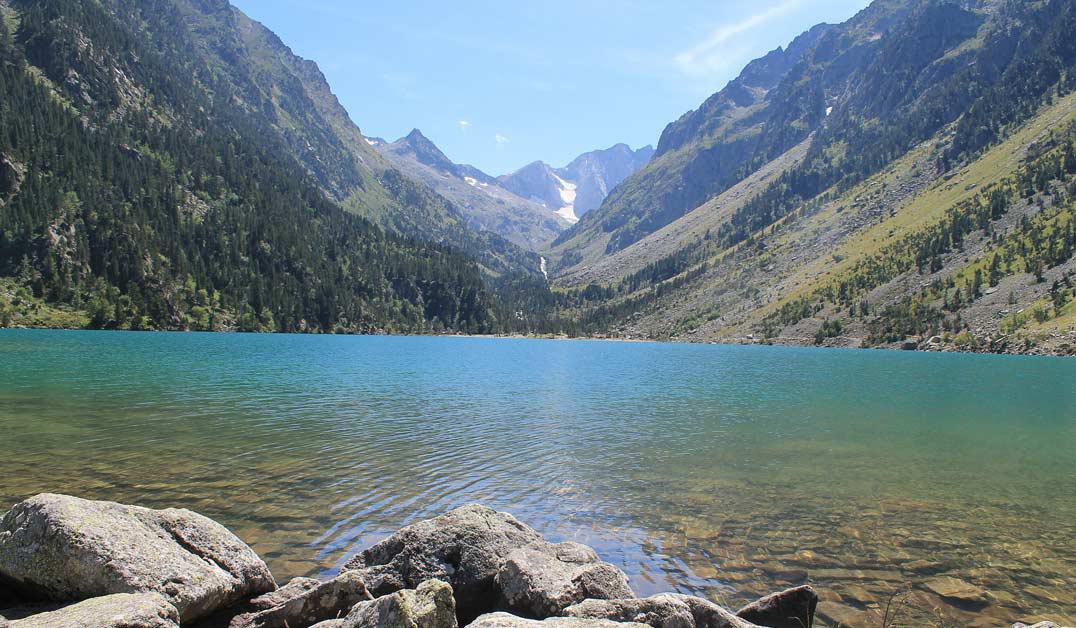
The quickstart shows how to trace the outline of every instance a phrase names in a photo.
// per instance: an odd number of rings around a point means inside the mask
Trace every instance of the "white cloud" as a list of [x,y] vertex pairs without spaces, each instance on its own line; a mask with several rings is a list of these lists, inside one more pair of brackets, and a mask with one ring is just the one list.
[[471,122],[467,120],[460,120],[458,123],[459,128],[464,131],[468,130],[471,125]]
[[749,16],[738,22],[721,26],[712,32],[708,37],[691,48],[682,52],[674,57],[674,61],[681,71],[690,75],[704,75],[725,69],[729,55],[723,54],[721,49],[726,42],[766,24],[793,11],[801,5],[802,0],[785,0],[784,2]]
[[503,145],[510,142],[510,138],[502,134],[498,133],[494,137],[495,142],[499,145]]

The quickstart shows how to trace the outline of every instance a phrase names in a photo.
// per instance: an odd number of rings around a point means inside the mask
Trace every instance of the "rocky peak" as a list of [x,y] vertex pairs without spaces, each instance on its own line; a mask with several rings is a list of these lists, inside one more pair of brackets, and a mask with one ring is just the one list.
[[443,172],[458,176],[456,165],[430,140],[416,127],[406,136],[395,142],[396,145],[407,150],[412,153],[417,161]]

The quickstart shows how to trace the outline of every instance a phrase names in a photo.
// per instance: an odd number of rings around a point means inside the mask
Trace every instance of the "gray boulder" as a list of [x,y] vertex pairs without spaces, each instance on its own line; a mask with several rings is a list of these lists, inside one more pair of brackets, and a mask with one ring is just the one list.
[[358,605],[344,618],[341,628],[457,628],[456,611],[452,587],[443,581],[431,580],[421,583],[416,590],[402,590]]
[[320,622],[309,628],[343,628],[344,624],[344,619],[334,619]]
[[667,593],[646,598],[609,600],[587,600],[567,608],[563,613],[570,617],[636,622],[646,624],[655,628],[752,628],[754,624],[737,617],[730,611],[705,599],[687,595]]
[[322,581],[314,578],[296,577],[284,585],[273,591],[251,599],[247,603],[247,607],[255,611],[268,610],[286,603],[322,585]]
[[763,597],[737,611],[737,616],[754,623],[772,628],[811,628],[819,598],[813,588],[808,585],[803,585]]
[[545,618],[558,615],[567,607],[587,599],[634,598],[625,574],[613,565],[601,561],[591,548],[577,543],[568,542],[554,545],[538,544],[515,550],[507,558],[496,575],[496,583],[508,606],[512,610],[532,617]]
[[645,624],[635,623],[625,623],[602,619],[593,619],[569,617],[556,617],[539,620],[526,619],[502,612],[481,615],[466,628],[651,628]]
[[515,549],[545,542],[538,533],[506,513],[500,513],[482,505],[472,504],[454,510],[441,516],[404,527],[387,539],[364,551],[345,564],[345,569],[357,570],[363,577],[372,594],[380,596],[404,589],[414,589],[426,580],[439,579],[451,584],[460,618],[469,618],[491,609],[491,601],[496,599],[495,576],[506,558]]
[[[360,575],[355,572],[344,572],[337,577],[324,583],[315,582],[316,586],[311,587],[307,578],[293,583],[274,592],[250,601],[252,608],[264,607],[268,602],[277,604],[263,610],[238,616],[231,621],[230,628],[302,628],[327,620],[337,619],[347,614],[355,605],[372,599]],[[291,597],[286,600],[283,594],[290,591]]]
[[178,628],[180,619],[177,609],[164,597],[155,593],[143,593],[139,594],[117,594],[94,598],[53,611],[35,615],[7,624],[11,628]]
[[218,523],[190,511],[178,509],[157,510],[44,493],[18,504],[0,520],[0,579],[8,583],[26,600],[77,600],[119,593],[157,592],[165,596],[185,622],[229,606],[242,599],[275,590],[276,584],[264,562],[246,545]]

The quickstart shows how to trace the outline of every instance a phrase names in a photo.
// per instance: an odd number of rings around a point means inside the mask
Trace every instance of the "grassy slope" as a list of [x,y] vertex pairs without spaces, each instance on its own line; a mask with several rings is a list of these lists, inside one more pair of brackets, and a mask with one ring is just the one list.
[[[945,133],[920,145],[876,175],[840,195],[830,190],[830,200],[805,217],[790,216],[755,234],[762,246],[739,246],[717,252],[704,263],[707,269],[698,277],[663,294],[660,300],[614,331],[625,335],[692,340],[742,340],[755,333],[761,321],[784,305],[829,286],[852,269],[857,262],[882,251],[905,236],[937,224],[950,207],[977,194],[985,186],[1015,172],[1027,146],[1054,128],[1076,119],[1076,95],[1060,99],[977,160],[942,177],[932,171],[937,145],[945,139]],[[1028,324],[1027,330],[1067,331],[1073,315],[1069,306],[1061,317],[1042,324]],[[701,267],[697,265],[664,283],[667,288]],[[969,265],[982,260],[968,260]]]
[[566,271],[557,281],[558,285],[565,286],[583,285],[591,283],[606,283],[633,273],[654,262],[682,248],[696,244],[706,236],[707,232],[716,231],[722,224],[726,223],[734,212],[779,175],[801,162],[811,142],[806,140],[713,199],[641,240],[613,254],[598,258],[592,263],[578,265]]
[[[827,257],[818,258],[798,272],[794,281],[798,287],[759,311],[765,314],[795,299],[821,288],[832,279],[847,273],[860,261],[871,255],[876,255],[905,236],[935,224],[941,220],[949,208],[976,195],[982,187],[1012,174],[1018,166],[1027,146],[1050,129],[1076,119],[1076,93],[1055,103],[1006,140],[966,167],[939,180],[904,206],[893,209],[896,213],[890,218],[845,241]],[[881,174],[854,188],[816,217],[819,222],[831,220],[838,209],[854,203],[856,199],[885,183],[896,172],[912,166],[932,142],[921,146]]]

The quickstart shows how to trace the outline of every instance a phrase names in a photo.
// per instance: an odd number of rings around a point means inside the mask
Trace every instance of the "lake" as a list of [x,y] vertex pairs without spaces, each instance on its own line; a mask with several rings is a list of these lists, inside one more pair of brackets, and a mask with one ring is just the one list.
[[0,330],[0,503],[3,507],[43,491],[159,507],[190,507],[227,525],[264,557],[279,579],[334,571],[347,557],[408,523],[475,500],[508,511],[554,540],[578,540],[626,571],[641,595],[670,590],[701,594],[730,606],[787,586],[809,582],[819,587],[829,624],[880,625],[878,611],[892,598],[906,624],[998,626],[1036,616],[1076,622],[1076,359],[695,345],[467,338],[418,338],[36,331]]

